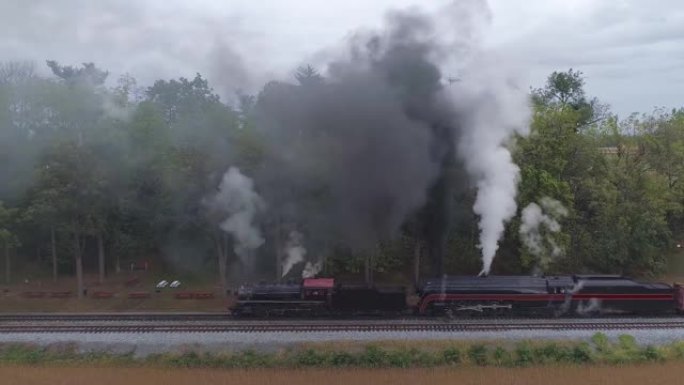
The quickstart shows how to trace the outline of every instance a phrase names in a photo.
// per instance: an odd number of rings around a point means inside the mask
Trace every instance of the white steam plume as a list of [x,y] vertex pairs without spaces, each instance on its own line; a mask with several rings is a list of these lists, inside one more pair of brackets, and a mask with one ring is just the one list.
[[218,192],[213,201],[214,205],[227,213],[228,217],[220,224],[220,228],[232,236],[234,243],[234,250],[243,263],[247,263],[251,251],[261,246],[264,242],[261,232],[254,224],[255,215],[265,207],[263,200],[253,189],[253,183],[251,179],[245,176],[235,167],[231,167],[223,176]]
[[303,262],[307,251],[303,246],[302,241],[303,237],[302,234],[297,231],[291,231],[286,246],[285,252],[286,258],[282,265],[282,277],[286,276],[293,266],[298,263]]
[[482,250],[483,268],[480,275],[488,275],[498,247],[498,242],[503,234],[505,223],[515,215],[517,207],[516,199],[519,176],[519,168],[513,161],[509,146],[515,134],[523,136],[528,135],[530,110],[528,95],[518,87],[510,72],[501,66],[503,59],[489,55],[478,55],[465,67],[460,81],[453,87],[457,108],[462,109],[468,120],[462,123],[458,152],[465,165],[467,171],[476,182],[477,196],[473,209],[480,217],[480,245]]
[[321,263],[320,261],[315,263],[307,262],[303,271],[302,272],[302,278],[314,278],[322,269],[322,261]]
[[563,251],[561,248],[550,235],[559,232],[561,227],[558,221],[567,215],[569,211],[559,202],[549,197],[545,197],[540,200],[539,204],[531,203],[522,210],[521,217],[521,224],[519,232],[522,242],[532,254],[538,258],[539,262],[540,268],[544,269],[550,260],[561,255]]

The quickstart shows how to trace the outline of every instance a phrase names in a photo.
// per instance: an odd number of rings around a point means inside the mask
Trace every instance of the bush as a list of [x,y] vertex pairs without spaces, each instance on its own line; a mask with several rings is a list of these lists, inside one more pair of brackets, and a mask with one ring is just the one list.
[[442,359],[445,364],[453,365],[461,362],[461,353],[459,349],[455,347],[450,347],[442,351]]
[[177,367],[189,368],[202,366],[202,361],[196,352],[187,352],[180,355],[171,357],[169,362],[172,366]]
[[550,343],[533,349],[534,364],[554,363],[567,361],[569,354],[565,348],[554,343]]
[[242,368],[267,367],[274,366],[275,362],[275,357],[271,354],[261,354],[256,352],[252,350],[247,350],[236,354],[230,357],[228,361],[227,366],[231,367]]
[[634,337],[627,335],[620,335],[618,338],[618,343],[610,349],[603,348],[603,355],[602,359],[611,364],[625,364],[640,361],[639,352],[639,348]]
[[531,347],[528,342],[521,342],[516,345],[515,352],[515,364],[518,366],[528,366],[534,363],[534,355]]
[[493,363],[498,366],[511,366],[514,364],[513,359],[511,353],[507,350],[501,347],[496,347],[494,350],[492,355],[493,359]]
[[480,344],[476,344],[471,346],[468,350],[468,356],[471,362],[479,366],[484,366],[488,364],[487,350],[486,346]]
[[429,367],[441,364],[444,362],[440,360],[439,357],[434,354],[427,352],[418,350],[414,348],[409,351],[409,353],[413,360],[413,364],[417,366],[425,367]]
[[365,351],[361,354],[360,361],[361,365],[369,367],[379,367],[384,366],[387,361],[387,354],[381,349],[376,346],[370,346],[366,347]]
[[5,347],[2,351],[2,360],[9,363],[28,364],[36,364],[44,361],[47,357],[45,350],[37,346],[17,344],[13,344]]
[[625,334],[618,336],[618,344],[620,348],[629,351],[634,351],[638,350],[638,346],[634,337],[630,335],[623,335]]
[[572,348],[571,355],[571,361],[576,364],[584,364],[589,363],[593,361],[593,356],[591,351],[591,347],[586,343],[580,343],[580,344]]
[[408,368],[414,364],[414,351],[398,350],[400,351],[395,351],[387,353],[386,356],[387,362],[390,366],[395,367]]
[[594,345],[597,352],[602,353],[609,353],[611,349],[611,345],[609,339],[605,334],[601,333],[595,333],[591,339]]
[[665,357],[662,351],[655,347],[651,345],[648,345],[650,346],[645,347],[642,352],[642,358],[647,361],[652,361],[656,362],[660,361],[664,361]]
[[325,365],[327,360],[325,354],[316,352],[312,349],[308,349],[302,352],[301,352],[296,355],[294,360],[297,366],[301,366],[320,367]]
[[345,352],[333,352],[330,357],[330,362],[332,366],[339,367],[345,367],[358,365],[359,363],[355,356],[349,353]]
[[670,349],[672,358],[680,359],[684,359],[684,342],[676,342],[671,345],[670,344]]

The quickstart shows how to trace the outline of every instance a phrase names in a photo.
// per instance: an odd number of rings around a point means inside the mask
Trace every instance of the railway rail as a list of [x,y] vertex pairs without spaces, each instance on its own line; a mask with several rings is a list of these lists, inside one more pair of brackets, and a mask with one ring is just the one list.
[[134,323],[121,324],[111,323],[86,323],[80,324],[56,322],[26,323],[5,322],[0,324],[0,333],[224,333],[228,332],[241,333],[271,333],[276,332],[299,333],[326,332],[442,332],[457,333],[480,332],[501,332],[519,330],[550,330],[554,331],[577,330],[605,331],[610,330],[625,330],[684,329],[684,320],[647,321],[631,320],[623,320],[619,321],[607,320],[594,321],[582,320],[582,322],[563,321],[525,322],[413,322],[298,322],[294,323],[280,322],[273,323],[261,322],[180,323],[176,322]]

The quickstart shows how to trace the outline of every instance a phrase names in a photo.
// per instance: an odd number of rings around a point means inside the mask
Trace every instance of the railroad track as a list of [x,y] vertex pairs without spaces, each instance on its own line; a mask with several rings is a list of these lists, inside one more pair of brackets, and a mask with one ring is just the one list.
[[[223,321],[242,322],[264,322],[265,318],[257,318],[247,321],[243,318],[234,319],[226,312],[144,312],[117,312],[115,313],[0,313],[0,324],[6,322],[32,322],[75,321],[79,322],[132,321],[158,321],[162,322],[181,321],[205,321],[210,322]],[[560,320],[581,322],[591,319],[585,318],[549,318],[542,316],[506,316],[504,317],[477,317],[453,318],[452,321],[463,322],[478,322],[487,323],[493,320],[519,322],[530,321],[551,322]],[[370,316],[359,318],[316,318],[321,322],[352,321],[389,322],[439,322],[449,318],[432,318],[427,321],[424,317],[402,315],[397,316],[377,317]],[[669,321],[667,320],[680,320],[684,322],[682,315],[669,314],[656,316],[644,315],[632,315],[629,319],[636,320],[644,319]],[[287,323],[298,322],[305,322],[311,319],[301,318],[273,318]],[[627,319],[623,318],[613,318],[609,316],[601,319],[610,322],[616,319]]]
[[555,331],[570,330],[613,330],[636,329],[684,329],[684,321],[669,322],[587,322],[575,323],[571,322],[499,323],[357,323],[294,323],[290,324],[284,323],[271,324],[265,323],[256,324],[250,323],[229,324],[225,323],[213,324],[209,323],[201,324],[140,324],[118,325],[113,324],[93,325],[57,324],[0,324],[0,333],[186,333],[220,333],[231,332],[246,333],[291,332],[298,333],[327,332],[451,332],[455,333],[478,332],[501,332],[517,330],[551,330]]

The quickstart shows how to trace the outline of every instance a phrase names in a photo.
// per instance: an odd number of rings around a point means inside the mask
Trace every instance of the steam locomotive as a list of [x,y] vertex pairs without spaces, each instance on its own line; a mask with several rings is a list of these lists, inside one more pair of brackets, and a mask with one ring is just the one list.
[[230,309],[232,316],[276,317],[281,316],[345,316],[414,314],[428,317],[441,316],[492,316],[515,315],[565,316],[576,315],[590,316],[610,314],[640,314],[661,315],[684,311],[684,286],[678,284],[646,283],[618,275],[574,275],[541,277],[529,276],[455,276],[429,279],[418,286],[413,296],[415,304],[407,305],[407,290],[403,287],[371,287],[360,285],[348,285],[336,283],[334,278],[308,278],[298,282],[251,285],[243,286],[238,289],[235,303]]

